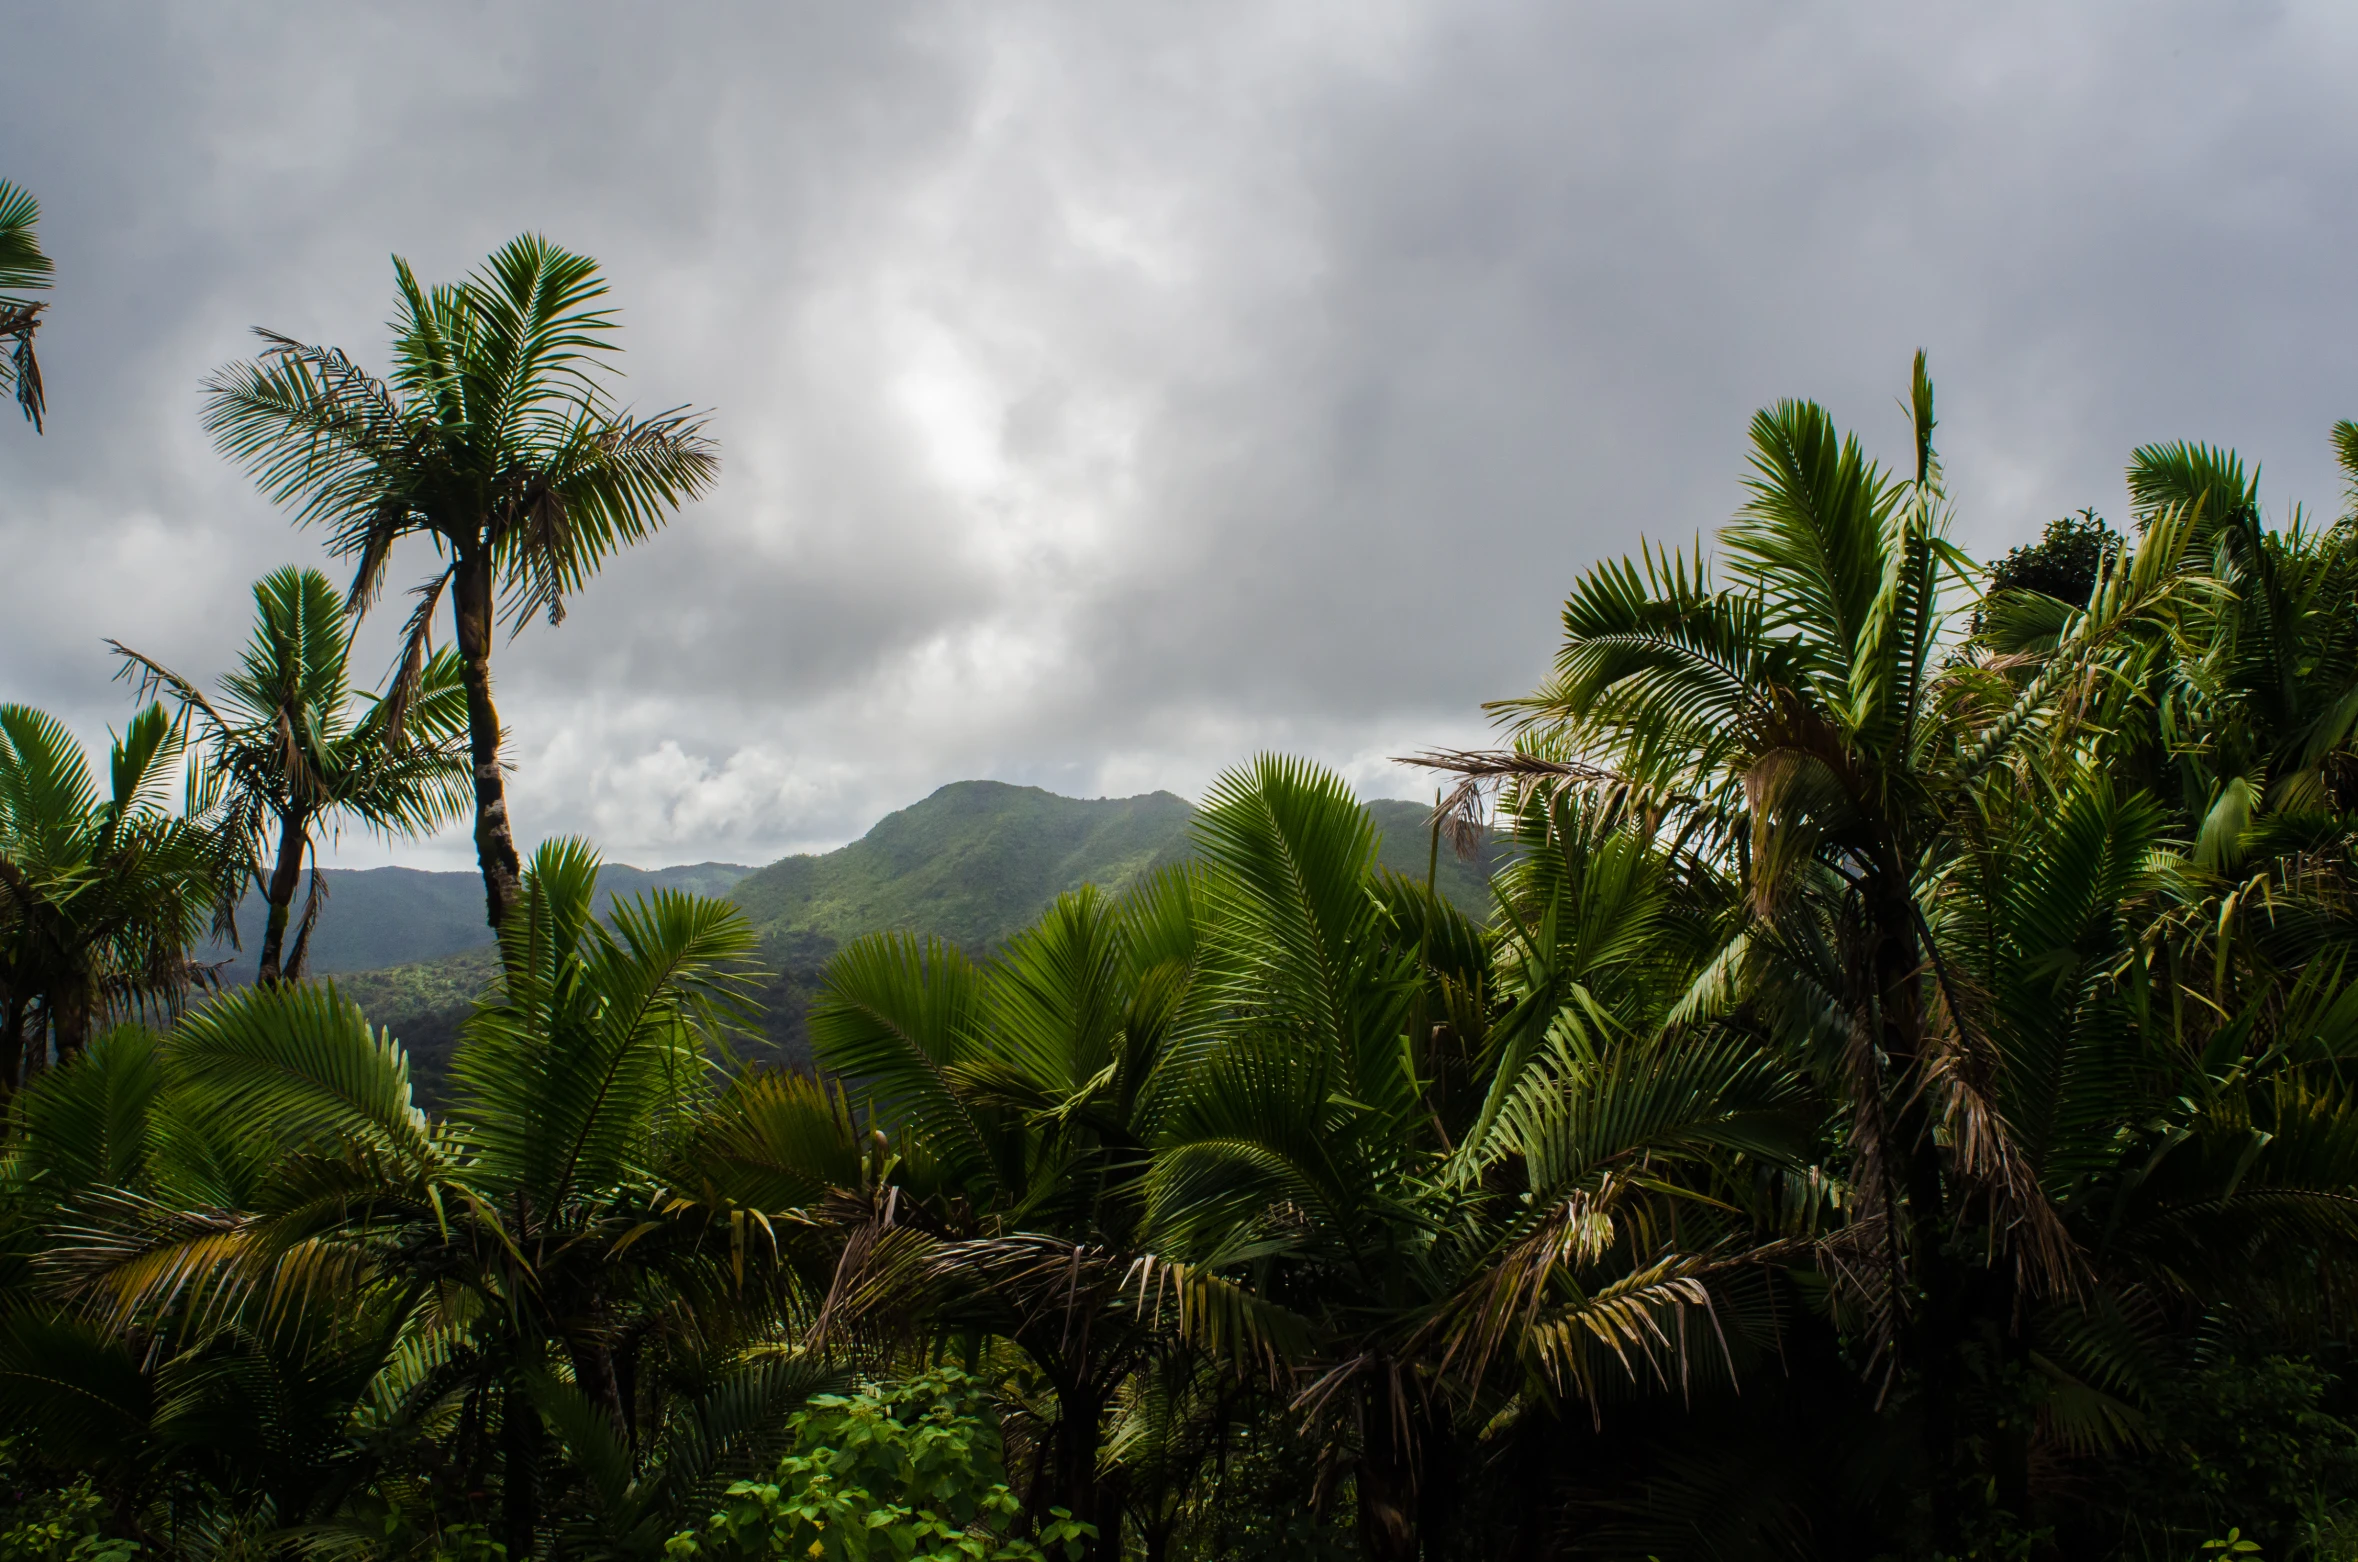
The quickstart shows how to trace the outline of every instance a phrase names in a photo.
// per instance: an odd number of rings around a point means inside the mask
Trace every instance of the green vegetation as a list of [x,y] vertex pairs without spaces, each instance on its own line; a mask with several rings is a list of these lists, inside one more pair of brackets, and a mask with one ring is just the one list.
[[9,345],[0,358],[0,390],[12,393],[26,419],[40,432],[45,412],[45,396],[34,343],[46,303],[23,295],[48,289],[54,265],[40,249],[35,232],[39,217],[38,203],[29,192],[5,180],[0,180],[0,341]]
[[[612,419],[585,368],[607,323],[592,262],[526,239],[458,289],[404,288],[394,385],[291,341],[212,382],[215,434],[359,564],[362,605],[399,536],[430,531],[446,552],[382,702],[350,699],[325,580],[276,577],[232,715],[143,658],[187,719],[150,705],[113,742],[106,785],[55,720],[0,705],[0,1084],[0,1558],[1110,1562],[1257,1559],[2358,1557],[2358,1398],[2346,1304],[2358,1262],[2358,518],[2271,527],[2235,453],[2181,443],[2133,453],[2129,532],[2084,514],[1985,574],[1955,548],[1922,356],[1896,473],[1802,401],[1757,416],[1746,502],[1706,557],[1650,549],[1576,580],[1542,686],[1496,707],[1509,747],[1428,756],[1456,785],[1434,808],[1363,803],[1315,763],[1266,754],[1223,774],[1196,808],[1168,795],[1084,803],[985,782],[947,788],[841,851],[762,869],[607,870],[584,842],[511,850],[488,687],[490,592],[548,609],[712,474],[693,421]],[[347,977],[203,991],[202,927],[253,889],[276,818],[268,903],[282,931],[311,821],[339,805],[392,832],[431,823],[432,806],[365,804],[347,780],[458,727],[463,704],[493,945]],[[354,949],[452,937],[433,875],[350,875]],[[424,641],[443,588],[459,603],[457,690]],[[2335,446],[2358,484],[2358,423]]]
[[[891,930],[938,936],[977,956],[999,946],[1031,924],[1059,896],[1091,885],[1117,891],[1193,855],[1192,807],[1169,794],[1090,802],[993,782],[956,783],[883,820],[861,840],[831,853],[787,858],[759,872],[718,863],[649,871],[609,863],[600,872],[598,911],[602,917],[615,899],[662,888],[735,898],[762,935],[757,962],[765,973],[762,1034],[746,1056],[806,1066],[812,1060],[805,1016],[837,948],[864,933]],[[325,873],[331,890],[313,944],[312,969],[337,976],[339,990],[405,1041],[415,1064],[422,1097],[438,1101],[444,1068],[462,1023],[495,971],[490,935],[476,916],[479,882],[470,875],[379,869]],[[1380,834],[1377,861],[1392,871],[1420,880],[1430,871],[1451,903],[1473,915],[1487,915],[1489,871],[1505,858],[1503,842],[1471,859],[1434,847],[1428,808],[1395,801],[1365,805]]]
[[840,942],[882,929],[934,934],[975,951],[1002,942],[1058,896],[1090,883],[1118,891],[1180,851],[1191,811],[1186,801],[1167,793],[1091,802],[1064,799],[1038,789],[976,780],[943,787],[921,803],[887,816],[858,841],[833,853],[787,858],[741,880],[732,893],[752,921],[766,931],[810,933]]
[[911,1379],[866,1387],[852,1395],[818,1395],[788,1421],[790,1447],[771,1482],[737,1481],[703,1530],[676,1535],[666,1549],[672,1558],[826,1559],[830,1562],[900,1562],[1041,1562],[1048,1550],[1077,1555],[1088,1529],[1065,1513],[1053,1513],[1036,1543],[1020,1533],[1023,1505],[1006,1484],[1001,1442],[992,1424],[991,1396],[986,1386],[956,1369],[937,1369]]
[[[1117,893],[1191,854],[1193,807],[1169,792],[1089,802],[998,782],[970,781],[945,786],[917,805],[889,815],[858,841],[833,853],[789,857],[741,880],[732,894],[764,932],[808,934],[839,942],[882,930],[935,935],[972,952],[998,946],[1037,918],[1057,897],[1090,885]],[[1421,878],[1434,863],[1428,850],[1429,810],[1398,802],[1375,802],[1368,810],[1385,837],[1383,863],[1397,872]],[[1486,905],[1489,861],[1464,861],[1446,850],[1438,859],[1439,886],[1455,903],[1478,915]]]
[[[342,975],[428,961],[469,951],[486,952],[495,947],[495,936],[481,920],[481,881],[476,874],[390,868],[321,870],[322,904],[309,951],[308,969],[319,975]],[[613,900],[665,889],[715,896],[725,895],[750,869],[732,864],[706,863],[650,871],[611,862],[601,868],[598,896],[601,916]],[[240,917],[258,919],[262,905],[259,892],[250,892],[241,904]],[[233,954],[226,942],[213,942],[201,949],[202,958],[219,961]]]
[[213,832],[225,855],[215,872],[216,930],[237,941],[239,900],[251,885],[265,902],[257,980],[272,985],[284,975],[300,977],[323,897],[316,864],[292,951],[283,951],[293,900],[307,858],[316,856],[315,828],[349,820],[384,835],[428,834],[464,809],[469,767],[455,736],[464,729],[465,705],[456,658],[446,653],[427,660],[405,709],[352,692],[348,684],[352,632],[333,587],[320,572],[286,568],[256,583],[257,625],[239,671],[222,680],[219,705],[183,676],[118,642],[111,642],[144,694],[163,690],[204,740],[198,787],[206,810],[219,813]]
[[101,793],[78,743],[51,717],[23,706],[0,705],[0,958],[4,1019],[0,1019],[0,1098],[53,1053],[65,1059],[79,1052],[109,1013],[143,1013],[175,1006],[196,977],[186,954],[214,899],[219,848],[212,830],[166,806],[181,748],[180,735],[159,705],[141,711],[109,748],[109,789]]

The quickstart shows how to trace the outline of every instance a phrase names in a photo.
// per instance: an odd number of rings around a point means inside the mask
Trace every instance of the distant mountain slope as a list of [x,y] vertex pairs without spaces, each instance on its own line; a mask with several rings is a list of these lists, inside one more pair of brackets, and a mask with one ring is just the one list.
[[[313,975],[332,975],[424,961],[490,945],[493,939],[484,919],[482,880],[472,872],[432,872],[396,867],[361,870],[326,869],[327,892],[310,945],[308,968]],[[659,887],[722,896],[754,869],[730,864],[707,863],[648,871],[622,864],[609,864],[600,872],[599,911],[619,895],[630,897]],[[244,953],[221,941],[200,952],[201,960],[230,960],[229,979],[250,978],[264,922],[263,902],[256,892],[241,905],[238,922]],[[302,889],[294,913],[300,916]]]
[[764,932],[806,932],[839,942],[874,930],[897,929],[937,934],[974,950],[1002,941],[1059,896],[1088,882],[1116,892],[1182,850],[1192,809],[1183,798],[1160,792],[1125,799],[1080,800],[999,782],[971,781],[947,785],[916,805],[887,816],[859,840],[829,854],[788,857],[739,881],[733,896]]
[[[1120,799],[1082,800],[998,782],[972,781],[946,785],[918,804],[887,816],[858,841],[828,854],[788,857],[739,881],[733,896],[765,933],[803,933],[838,942],[873,931],[898,930],[937,934],[975,951],[997,944],[1033,920],[1059,895],[1089,883],[1116,893],[1156,868],[1185,859],[1191,849],[1192,805],[1167,791]],[[1382,836],[1379,859],[1385,867],[1422,880],[1429,866],[1428,809],[1412,802],[1376,801],[1367,808]],[[1444,849],[1436,869],[1437,885],[1452,901],[1476,915],[1487,915],[1488,865],[1460,861]]]
[[[654,872],[609,866],[601,880],[601,902],[658,885],[733,896],[760,932],[767,1054],[782,1061],[808,1061],[804,1015],[834,951],[853,937],[884,930],[937,934],[980,955],[1031,922],[1060,895],[1087,883],[1117,893],[1158,867],[1182,861],[1192,852],[1190,803],[1161,792],[1122,799],[1081,800],[995,781],[957,782],[880,821],[861,839],[829,853],[789,857],[756,872],[714,863]],[[313,966],[410,1047],[423,1093],[437,1096],[459,1023],[496,970],[475,876],[383,869],[334,875]],[[1433,859],[1428,809],[1416,803],[1377,800],[1366,807],[1381,836],[1378,861],[1392,870],[1421,881],[1430,867],[1442,892],[1467,912],[1486,918],[1491,861],[1462,862],[1445,847]],[[364,968],[358,959],[390,948],[402,953]],[[327,942],[339,928],[347,943]]]

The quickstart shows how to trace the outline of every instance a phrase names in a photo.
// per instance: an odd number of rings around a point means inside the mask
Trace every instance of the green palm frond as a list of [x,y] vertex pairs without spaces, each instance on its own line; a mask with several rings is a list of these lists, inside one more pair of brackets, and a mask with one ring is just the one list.
[[[48,714],[22,705],[0,705],[0,814],[11,839],[38,855],[98,809],[99,796],[81,748],[64,726]],[[14,850],[11,858],[23,862]]]
[[26,189],[0,179],[0,340],[12,344],[0,360],[0,390],[12,390],[23,414],[41,432],[46,398],[33,343],[46,305],[20,295],[49,288],[53,262],[41,251],[35,232],[39,217],[38,203]]
[[358,557],[367,565],[348,598],[355,607],[374,599],[384,561],[384,532],[405,522],[424,499],[438,440],[434,430],[417,426],[390,387],[366,374],[337,349],[309,346],[265,330],[268,347],[260,359],[223,366],[206,381],[205,428],[223,454],[244,468],[272,501],[296,506],[296,524],[325,526],[332,554]]
[[730,903],[666,892],[612,909],[610,928],[591,919],[599,861],[586,843],[562,839],[541,846],[532,859],[518,913],[501,928],[502,972],[497,992],[469,1019],[451,1070],[461,1092],[453,1119],[463,1125],[480,1174],[549,1206],[623,1178],[708,1089],[711,1050],[746,1024],[744,1001],[753,937],[741,913]]
[[1001,1119],[963,1100],[948,1071],[971,1054],[984,1021],[985,1005],[982,970],[946,942],[884,933],[853,941],[830,962],[826,984],[808,1017],[814,1050],[821,1065],[845,1077],[861,1081],[884,1115],[909,1125],[957,1173],[985,1187],[1020,1185]]
[[69,1199],[90,1187],[129,1187],[139,1180],[146,1168],[152,1139],[150,1116],[165,1083],[157,1037],[142,1026],[123,1025],[95,1039],[87,1051],[40,1075],[14,1103],[19,1122],[17,1152],[21,1168],[38,1179],[41,1195],[52,1200]]
[[83,1320],[20,1310],[0,1319],[0,1405],[6,1405],[11,1428],[34,1434],[54,1458],[92,1466],[119,1464],[134,1458],[148,1440],[154,1409],[152,1385],[141,1371],[131,1346]]
[[803,1074],[756,1070],[738,1076],[700,1118],[694,1136],[683,1142],[669,1178],[675,1187],[711,1206],[775,1214],[812,1208],[834,1191],[858,1189],[864,1181],[866,1138],[844,1090]]
[[297,983],[274,988],[249,987],[223,994],[181,1021],[170,1052],[175,1068],[222,1113],[269,1122],[288,1144],[319,1141],[363,1145],[421,1171],[432,1168],[440,1158],[429,1121],[413,1102],[408,1059],[391,1035],[373,1030],[359,1006],[342,998],[332,984]]
[[1809,637],[1804,644],[1825,646],[1826,663],[1809,671],[1846,682],[1883,592],[1888,565],[1887,520],[1899,497],[1896,487],[1866,456],[1855,436],[1842,437],[1825,411],[1811,402],[1785,401],[1756,415],[1751,429],[1753,474],[1746,481],[1748,500],[1720,538],[1738,580],[1763,604],[1762,630],[1771,635],[1801,631]]
[[0,180],[0,293],[46,290],[54,265],[40,249],[34,231],[39,219],[38,202],[28,191],[6,180]]

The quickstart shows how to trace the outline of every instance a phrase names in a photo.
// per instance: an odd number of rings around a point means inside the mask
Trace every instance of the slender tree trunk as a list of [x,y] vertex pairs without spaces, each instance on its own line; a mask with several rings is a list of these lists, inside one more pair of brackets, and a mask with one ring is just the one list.
[[487,921],[496,931],[520,896],[521,867],[507,805],[501,761],[503,735],[491,692],[491,661],[495,608],[490,557],[487,553],[460,561],[452,578],[454,617],[468,712],[470,747],[476,805],[475,840],[486,893]]
[[1421,1551],[1415,1478],[1407,1460],[1399,1457],[1386,1432],[1380,1429],[1370,1434],[1386,1441],[1364,1450],[1356,1473],[1360,1552],[1372,1562],[1415,1562]]
[[1370,1562],[1415,1562],[1421,1552],[1417,1470],[1408,1432],[1396,1425],[1384,1390],[1372,1384],[1361,1391],[1361,1453],[1355,1476],[1360,1550]]
[[1922,1452],[1928,1481],[1934,1546],[1952,1554],[1959,1544],[1960,1422],[1964,1275],[1946,1250],[1947,1226],[1943,1170],[1924,1073],[1923,949],[1917,934],[1914,903],[1902,872],[1888,867],[1877,912],[1876,980],[1882,1019],[1882,1047],[1893,1064],[1904,1101],[1893,1127],[1908,1208],[1905,1224],[1907,1256],[1917,1303],[1903,1337],[1904,1354],[1917,1376],[1923,1403]]
[[1089,1562],[1097,1558],[1122,1556],[1122,1511],[1105,1512],[1104,1491],[1096,1478],[1096,1443],[1107,1406],[1093,1389],[1061,1394],[1056,1411],[1056,1462],[1048,1474],[1052,1508],[1069,1508],[1076,1520],[1096,1525],[1096,1537],[1079,1553]]
[[[50,998],[57,1062],[62,1063],[86,1049],[93,1021],[94,997],[91,981],[85,972]],[[39,1060],[44,1065],[48,1060],[44,1057]]]
[[608,1415],[618,1433],[628,1437],[630,1419],[625,1408],[621,1383],[612,1349],[603,1337],[571,1337],[565,1342],[574,1368],[576,1384],[590,1400]]
[[53,998],[45,993],[39,1000],[29,1004],[22,1033],[22,1053],[20,1061],[19,1087],[29,1086],[48,1066],[52,1025]]
[[306,810],[296,806],[282,815],[282,826],[272,875],[266,887],[266,920],[257,977],[259,986],[276,986],[282,979],[281,957],[291,904],[308,842]]
[[503,1537],[509,1562],[520,1562],[532,1554],[537,1530],[537,1460],[539,1437],[538,1414],[521,1384],[509,1385],[502,1414],[502,1481]]
[[1105,1399],[1095,1387],[1058,1387],[1059,1418],[1053,1433],[1044,1500],[1037,1500],[1033,1522],[1045,1522],[1052,1507],[1064,1507],[1074,1518],[1097,1526],[1097,1539],[1084,1545],[1083,1562],[1120,1558],[1120,1508],[1106,1503],[1097,1468]]
[[4,1021],[0,1021],[0,1106],[4,1104],[20,1083],[24,1054],[26,1002],[22,997],[12,995],[7,1002]]

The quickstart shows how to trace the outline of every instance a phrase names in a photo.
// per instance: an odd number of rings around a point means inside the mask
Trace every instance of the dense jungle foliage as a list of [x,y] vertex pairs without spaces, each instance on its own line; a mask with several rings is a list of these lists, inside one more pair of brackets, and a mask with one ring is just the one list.
[[[0,960],[9,1096],[0,1189],[0,1557],[1179,1558],[2358,1556],[2358,1414],[2342,1295],[2358,1255],[2357,992],[2358,520],[2270,525],[2236,456],[2191,444],[2137,450],[2123,531],[2083,514],[1986,574],[1954,547],[1921,357],[1906,461],[1888,472],[1807,402],[1757,416],[1745,502],[1707,557],[1648,550],[1574,582],[1549,678],[1496,710],[1509,747],[1423,757],[1454,778],[1420,875],[1381,870],[1368,813],[1318,765],[1264,756],[1223,775],[1196,811],[1193,856],[1116,894],[1079,890],[987,956],[900,933],[846,943],[809,1010],[815,1072],[738,1066],[760,1023],[754,929],[731,903],[667,890],[597,908],[598,854],[575,840],[512,851],[488,672],[490,593],[548,609],[712,472],[692,423],[615,420],[579,366],[605,324],[587,262],[522,240],[457,289],[403,283],[404,369],[393,385],[287,339],[213,384],[223,445],[359,561],[358,609],[402,534],[435,531],[460,619],[456,655],[415,649],[381,699],[345,688],[347,629],[297,571],[264,583],[254,648],[220,700],[144,657],[125,664],[169,699],[132,717],[100,776],[58,722],[0,708]],[[441,1111],[419,1109],[402,1043],[302,969],[296,890],[322,814],[401,831],[460,815],[474,802],[499,966],[452,1053]],[[257,888],[272,909],[256,984],[208,992],[187,953]],[[1512,840],[1486,916],[1435,891],[1445,834],[1486,848]],[[2358,425],[2333,435],[2358,485]]]

